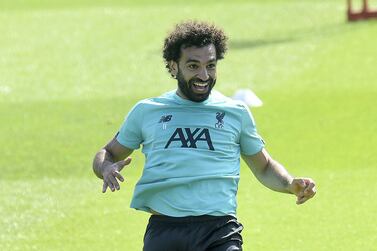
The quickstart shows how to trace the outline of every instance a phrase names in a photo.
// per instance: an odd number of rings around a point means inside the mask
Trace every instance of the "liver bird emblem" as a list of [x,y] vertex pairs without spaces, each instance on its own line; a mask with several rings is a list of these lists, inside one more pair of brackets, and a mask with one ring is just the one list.
[[218,122],[215,125],[216,128],[223,128],[224,124],[223,117],[224,119],[225,113],[226,112],[217,112],[216,114],[216,118]]

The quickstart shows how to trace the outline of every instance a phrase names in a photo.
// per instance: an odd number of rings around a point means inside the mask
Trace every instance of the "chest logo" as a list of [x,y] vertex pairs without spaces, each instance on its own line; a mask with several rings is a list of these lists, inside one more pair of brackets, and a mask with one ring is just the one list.
[[215,128],[223,128],[224,124],[224,123],[223,119],[225,115],[225,112],[217,112],[216,115],[217,123],[215,123]]
[[213,146],[209,130],[206,128],[195,128],[192,132],[190,128],[177,128],[172,135],[166,144],[164,148],[168,148],[171,143],[175,141],[179,141],[181,143],[181,147],[184,148],[197,148],[197,142],[200,141],[206,142],[209,150],[215,150]]
[[162,126],[164,130],[167,128],[167,124],[170,120],[171,122],[172,115],[163,115],[159,121],[158,123],[162,123]]

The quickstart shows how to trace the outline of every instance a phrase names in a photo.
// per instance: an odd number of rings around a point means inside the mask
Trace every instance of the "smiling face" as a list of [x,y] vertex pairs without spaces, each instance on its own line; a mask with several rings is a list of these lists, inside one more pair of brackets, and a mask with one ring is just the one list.
[[217,62],[216,55],[216,47],[212,44],[201,47],[196,47],[194,46],[181,49],[181,56],[178,62],[171,62],[171,73],[176,76],[178,83],[178,95],[186,99],[196,102],[201,102],[207,99],[216,81],[216,66]]

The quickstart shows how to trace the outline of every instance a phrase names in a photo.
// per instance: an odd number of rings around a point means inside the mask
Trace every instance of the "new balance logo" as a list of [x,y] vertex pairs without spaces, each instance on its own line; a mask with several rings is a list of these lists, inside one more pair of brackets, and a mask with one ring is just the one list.
[[165,130],[167,129],[167,122],[171,121],[172,115],[165,115],[163,116],[162,116],[159,122],[160,123],[162,123],[162,129]]
[[172,117],[172,115],[167,115],[165,116],[166,115],[162,116],[159,122],[157,123],[165,123],[170,121]]
[[175,141],[177,141],[181,142],[181,147],[184,148],[197,148],[197,142],[200,141],[206,142],[209,150],[215,150],[213,146],[210,134],[208,129],[204,128],[197,128],[193,131],[192,132],[190,128],[177,128],[172,135],[168,141],[164,148],[168,148],[171,143]]

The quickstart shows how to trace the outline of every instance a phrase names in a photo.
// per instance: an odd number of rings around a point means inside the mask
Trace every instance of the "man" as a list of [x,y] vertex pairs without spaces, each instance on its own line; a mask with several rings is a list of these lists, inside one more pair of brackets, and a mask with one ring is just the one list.
[[212,25],[205,23],[189,21],[177,25],[174,30],[165,40],[163,55],[169,73],[177,80],[178,88],[161,96],[140,101],[131,110],[116,136],[102,149],[96,154],[93,165],[94,173],[103,180],[103,193],[108,187],[111,191],[120,190],[119,181],[124,182],[120,170],[132,160],[128,156],[142,144],[146,160],[142,176],[136,186],[131,204],[132,208],[152,213],[144,238],[144,251],[223,251],[242,250],[242,241],[241,232],[243,228],[236,218],[236,196],[239,178],[241,156],[261,183],[273,190],[297,195],[297,204],[301,204],[315,195],[315,184],[310,178],[293,178],[279,162],[274,161],[265,149],[263,141],[256,131],[254,120],[247,106],[242,103],[230,99],[212,90],[216,82],[216,66],[218,61],[224,57],[227,38],[221,30]]

